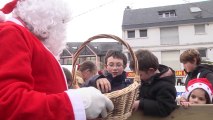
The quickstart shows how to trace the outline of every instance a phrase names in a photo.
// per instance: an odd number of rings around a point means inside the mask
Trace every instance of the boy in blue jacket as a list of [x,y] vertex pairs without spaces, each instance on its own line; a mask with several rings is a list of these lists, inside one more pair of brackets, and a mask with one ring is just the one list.
[[91,78],[88,83],[89,84],[83,86],[93,86],[97,88],[103,92],[104,93],[122,89],[126,87],[133,82],[132,79],[130,79],[126,77],[126,73],[124,70],[127,64],[127,58],[124,53],[120,52],[122,51],[113,50],[109,50],[106,55],[105,58],[105,70],[103,74],[101,75],[97,75]]

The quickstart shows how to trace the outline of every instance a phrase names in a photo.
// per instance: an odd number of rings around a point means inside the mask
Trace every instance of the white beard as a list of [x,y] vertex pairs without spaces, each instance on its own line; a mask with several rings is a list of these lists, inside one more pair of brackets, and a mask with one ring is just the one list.
[[53,29],[49,30],[49,34],[48,38],[47,38],[43,41],[42,41],[45,46],[50,50],[57,59],[59,59],[59,56],[62,52],[64,48],[65,50],[66,44],[66,39],[65,39],[66,37],[65,36],[66,32],[64,27],[63,26],[63,25],[60,26],[59,24],[57,27],[56,25]]
[[14,17],[18,17],[24,21],[31,32],[37,36],[43,43],[53,54],[54,56],[58,58],[60,54],[65,47],[66,41],[65,43],[66,27],[66,22],[70,21],[71,15],[70,8],[68,4],[67,5],[65,1],[61,0],[22,0],[24,1],[19,1],[16,7],[13,12]]

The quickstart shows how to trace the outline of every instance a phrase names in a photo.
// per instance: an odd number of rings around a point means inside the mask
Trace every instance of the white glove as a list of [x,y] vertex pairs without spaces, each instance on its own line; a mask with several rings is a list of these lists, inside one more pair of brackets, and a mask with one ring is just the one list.
[[[92,119],[97,118],[101,113],[101,115],[103,118],[107,116],[107,112],[112,111],[114,108],[114,106],[111,100],[109,99],[104,95],[97,89],[93,87],[86,87],[84,88],[75,89],[73,90],[72,88],[72,91],[77,93],[77,94],[81,96],[85,110],[87,119]],[[69,93],[69,90],[68,91]]]

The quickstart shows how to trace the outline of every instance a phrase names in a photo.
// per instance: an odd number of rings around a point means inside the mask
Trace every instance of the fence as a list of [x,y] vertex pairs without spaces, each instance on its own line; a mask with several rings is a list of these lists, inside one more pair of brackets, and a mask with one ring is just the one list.
[[162,117],[145,116],[143,115],[142,111],[138,111],[132,114],[132,116],[127,120],[213,120],[213,104],[206,104],[204,105],[196,105],[190,106],[190,107],[186,109],[180,106],[178,106],[178,108],[169,115],[169,116],[161,118]]

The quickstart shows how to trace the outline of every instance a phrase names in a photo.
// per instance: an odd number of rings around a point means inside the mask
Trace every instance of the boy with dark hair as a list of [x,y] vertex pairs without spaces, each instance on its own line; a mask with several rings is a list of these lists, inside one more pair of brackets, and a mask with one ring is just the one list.
[[127,63],[127,56],[126,58],[125,54],[122,53],[122,52],[114,50],[108,50],[108,51],[105,57],[105,65],[107,65],[108,59],[110,57],[111,57],[123,60],[124,69],[126,67]]
[[[139,110],[143,111],[144,115],[159,116],[163,117],[167,116],[175,109],[177,104],[175,100],[176,98],[175,79],[175,75],[174,71],[170,68],[164,65],[160,65],[156,56],[149,51],[147,50],[139,50],[135,53],[138,60],[139,67],[139,71],[141,82],[140,90],[139,95],[139,99],[135,101],[133,107],[133,111]],[[135,70],[134,67],[135,69],[133,62],[130,63],[130,68],[134,70]]]
[[87,86],[93,86],[97,88],[103,92],[111,92],[113,91],[122,89],[126,87],[133,82],[131,81],[133,80],[126,78],[126,73],[124,70],[127,64],[127,57],[120,51],[113,50],[109,50],[106,55],[105,58],[105,70],[103,74],[101,75],[97,75],[92,78]]

